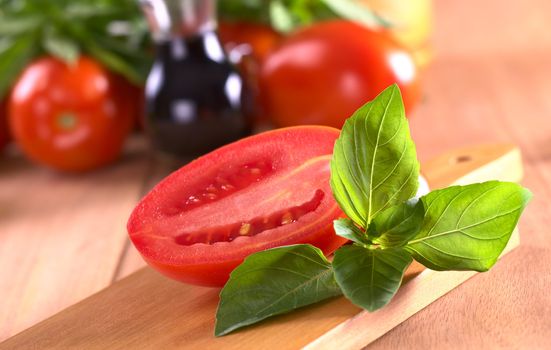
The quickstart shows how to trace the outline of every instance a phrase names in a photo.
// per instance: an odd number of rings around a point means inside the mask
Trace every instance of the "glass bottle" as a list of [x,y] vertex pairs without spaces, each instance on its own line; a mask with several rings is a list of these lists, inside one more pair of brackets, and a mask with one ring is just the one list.
[[141,0],[142,9],[148,21],[156,47],[156,58],[147,80],[145,91],[147,116],[146,121],[146,129],[155,148],[161,152],[177,156],[194,157],[208,152],[218,147],[250,134],[252,102],[242,78],[230,62],[217,35],[216,8],[216,0]]

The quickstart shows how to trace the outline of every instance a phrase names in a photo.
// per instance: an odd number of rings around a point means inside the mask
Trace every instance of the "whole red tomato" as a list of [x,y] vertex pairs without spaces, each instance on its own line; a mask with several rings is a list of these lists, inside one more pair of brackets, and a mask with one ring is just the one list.
[[351,22],[339,20],[319,23],[304,29],[291,36],[267,58],[262,67],[260,78],[260,84],[264,106],[269,116],[277,126],[287,126],[301,124],[321,124],[341,128],[344,122],[355,110],[374,97],[391,84],[398,83],[403,95],[406,111],[410,111],[413,106],[420,98],[420,86],[414,62],[408,53],[382,32],[377,32]]
[[113,75],[95,61],[84,56],[70,66],[59,60],[48,57],[39,59],[26,68],[14,87],[9,102],[9,119],[13,137],[28,157],[38,162],[60,170],[77,172],[89,170],[103,166],[115,160],[120,153],[124,140],[131,129],[135,112],[131,95],[120,77]]

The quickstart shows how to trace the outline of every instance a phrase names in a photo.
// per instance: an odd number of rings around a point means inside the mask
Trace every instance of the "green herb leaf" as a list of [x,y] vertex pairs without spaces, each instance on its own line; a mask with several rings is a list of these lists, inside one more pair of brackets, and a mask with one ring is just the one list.
[[42,25],[43,20],[40,16],[36,15],[34,16],[28,16],[24,17],[14,16],[15,17],[0,16],[0,36],[4,37],[9,36],[21,35],[26,34],[35,30]]
[[143,83],[143,77],[140,73],[139,69],[135,67],[128,62],[120,56],[112,52],[107,50],[100,46],[88,41],[86,44],[86,50],[90,53],[102,63],[110,69],[123,75],[130,81],[136,84],[140,84]]
[[494,265],[507,243],[516,225],[523,210],[531,198],[531,193],[519,185],[514,183],[492,181],[464,186],[456,186],[432,192],[422,198],[425,208],[425,216],[423,225],[419,233],[408,243],[407,248],[412,254],[414,258],[427,267],[436,270],[467,270],[486,271]]
[[342,294],[335,281],[331,265],[320,250],[310,245],[292,245],[259,252],[251,255],[231,273],[230,279],[221,291],[219,304],[216,316],[215,336],[222,336],[234,330],[254,323],[271,316],[280,314]]
[[349,0],[322,0],[322,2],[328,6],[332,11],[341,17],[346,18],[346,19],[359,22],[368,27],[376,29],[383,27],[390,27],[390,23],[389,23],[372,11],[365,5],[362,4],[357,1]]
[[344,212],[355,222],[363,227],[367,227],[373,218],[385,209],[403,202],[414,196],[418,186],[419,164],[416,157],[415,145],[411,139],[399,88],[394,85],[384,91],[372,101],[360,108],[345,123],[340,136],[335,145],[331,166],[331,187],[335,198]]
[[[146,19],[141,12],[137,0],[96,0],[91,4],[80,1],[61,0],[51,1],[21,0],[4,1],[0,7],[0,47],[7,41],[13,44],[13,49],[7,51],[0,49],[0,71],[2,78],[0,82],[0,93],[3,93],[14,84],[16,78],[24,67],[33,59],[45,55],[52,55],[70,63],[78,57],[81,51],[100,61],[110,69],[135,83],[143,83],[146,76],[146,66],[151,55],[149,35],[144,35],[147,31]],[[121,28],[121,23],[126,23],[130,29],[125,33],[120,31],[115,34],[111,30],[117,22]],[[103,46],[104,41],[112,42],[116,45]],[[4,66],[9,67],[8,74],[3,74]],[[124,50],[131,54],[120,54]],[[116,51],[112,50],[112,46],[117,47]]]
[[345,296],[353,303],[371,312],[375,311],[388,304],[399,288],[405,271],[412,261],[411,255],[403,248],[379,249],[372,250],[355,245],[343,246],[335,252],[333,263],[335,277]]
[[397,247],[405,245],[409,240],[419,232],[423,223],[424,211],[423,202],[417,199],[413,199],[398,205],[387,209],[383,211],[377,216],[373,220],[370,225],[370,233],[373,232],[376,237],[373,242],[379,244],[385,248],[392,247]]
[[271,1],[261,0],[226,0],[222,1],[219,1],[217,5],[218,13],[218,17],[226,21],[235,21],[258,22],[269,24],[270,22],[270,18],[269,14]]
[[377,28],[388,26],[388,22],[369,9],[368,5],[360,4],[354,0],[317,0],[313,1],[309,0],[226,0],[219,1],[218,8],[219,17],[226,21],[247,21],[258,22],[270,25],[277,30],[286,33],[311,24],[317,22],[342,18],[360,22],[365,25]]
[[80,54],[79,45],[75,42],[69,39],[59,35],[50,27],[50,30],[46,30],[43,39],[42,44],[45,50],[51,55],[58,58],[63,61],[70,65],[76,62]]
[[281,1],[272,1],[270,4],[270,17],[272,26],[277,30],[281,32],[286,33],[292,31],[294,27],[293,17],[291,13],[285,6]]
[[110,3],[104,4],[98,3],[96,0],[95,3],[73,2],[67,5],[64,9],[65,14],[70,18],[79,20],[84,19],[89,19],[94,17],[103,16],[111,16],[116,15],[122,12],[124,5],[117,7]]
[[17,78],[23,69],[30,61],[36,51],[36,47],[34,45],[34,36],[30,35],[31,36],[24,36],[20,37],[15,41],[3,41],[3,42],[0,48],[0,78],[0,99],[4,96],[10,87],[12,82]]
[[342,218],[334,221],[334,229],[337,235],[345,238],[360,244],[370,244],[366,233],[362,231],[359,227],[355,225],[353,221],[347,218]]

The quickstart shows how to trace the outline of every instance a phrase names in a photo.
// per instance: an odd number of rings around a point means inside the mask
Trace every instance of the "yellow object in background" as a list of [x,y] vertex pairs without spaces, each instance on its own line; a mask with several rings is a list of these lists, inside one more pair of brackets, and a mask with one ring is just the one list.
[[367,6],[383,19],[389,22],[391,26],[389,30],[394,39],[411,51],[418,66],[423,67],[427,65],[431,60],[432,56],[432,48],[430,42],[433,26],[433,15],[432,0],[358,0]]

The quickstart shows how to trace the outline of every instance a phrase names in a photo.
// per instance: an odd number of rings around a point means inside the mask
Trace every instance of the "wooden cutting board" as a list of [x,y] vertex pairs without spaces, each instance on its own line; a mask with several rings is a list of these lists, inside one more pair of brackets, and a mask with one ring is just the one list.
[[[294,349],[303,347],[309,349],[353,349],[365,346],[471,277],[475,272],[434,272],[414,263],[406,273],[403,285],[391,303],[383,309],[373,313],[360,310],[342,297],[337,298],[271,319],[220,338],[213,337],[215,315],[219,290],[182,284],[163,277],[149,268],[145,268],[118,282],[106,289],[1,343],[0,349],[62,349],[66,348],[91,349],[134,349],[141,348],[156,349],[179,348],[202,349]],[[455,184],[462,184],[497,179],[505,181],[518,181],[523,177],[520,151],[512,145],[488,145],[449,152],[423,165],[422,170],[432,189]],[[514,232],[505,253],[519,245],[518,232]]]

